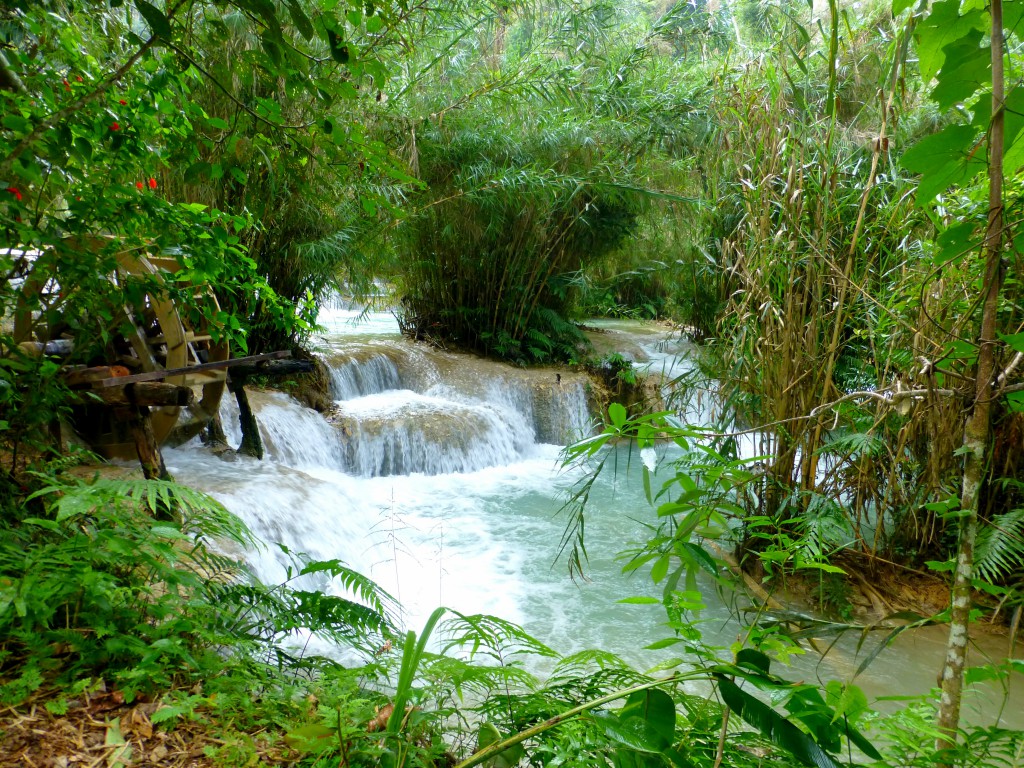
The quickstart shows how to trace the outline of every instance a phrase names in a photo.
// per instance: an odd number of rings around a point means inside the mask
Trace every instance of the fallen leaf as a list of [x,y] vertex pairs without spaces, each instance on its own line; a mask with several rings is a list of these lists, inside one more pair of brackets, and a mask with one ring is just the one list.
[[114,748],[107,757],[107,768],[126,768],[131,764],[132,746],[126,742],[120,727],[120,721],[114,721],[108,722],[104,744]]
[[165,745],[161,744],[150,751],[150,760],[154,762],[159,762],[166,758],[169,753],[169,751]]
[[384,730],[394,710],[394,703],[389,703],[378,710],[375,716],[368,722],[366,730],[371,733]]

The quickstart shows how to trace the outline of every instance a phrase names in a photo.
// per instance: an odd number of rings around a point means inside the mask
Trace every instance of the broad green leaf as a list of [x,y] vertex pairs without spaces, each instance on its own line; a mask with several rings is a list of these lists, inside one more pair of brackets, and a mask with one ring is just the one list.
[[[521,743],[512,746],[494,756],[484,763],[489,768],[512,768],[518,764],[525,755],[525,750]],[[502,740],[502,735],[494,725],[488,722],[481,722],[478,731],[477,752]]]
[[58,531],[61,529],[55,521],[39,518],[25,518],[22,522],[23,525],[31,525],[44,528],[51,531]]
[[898,16],[904,11],[912,6],[915,0],[893,0],[892,5],[892,13],[894,17]]
[[653,754],[659,754],[662,748],[657,742],[657,738],[644,721],[636,718],[623,721],[619,718],[607,713],[596,713],[594,718],[602,727],[609,738],[635,751]]
[[282,40],[282,32],[279,20],[277,16],[277,9],[274,3],[270,0],[234,0],[234,3],[241,8],[248,10],[261,17],[266,28],[265,32],[278,41]]
[[320,724],[313,723],[293,730],[285,734],[284,740],[291,748],[301,752],[319,752],[331,747],[337,738],[337,730]]
[[171,40],[173,34],[170,22],[164,13],[154,6],[145,0],[135,0],[135,5],[141,15],[150,27],[154,35],[164,38],[166,40]]
[[314,30],[310,20],[297,0],[287,0],[287,6],[292,20],[299,32],[306,41],[310,40],[314,34]]
[[960,16],[960,0],[941,0],[933,4],[927,17],[917,26],[914,35],[916,41],[920,70],[923,82],[928,83],[935,77],[945,60],[944,49],[962,39],[973,30],[986,31],[985,14],[978,10],[969,11],[965,16]]
[[1004,148],[1004,171],[1008,178],[1016,173],[1024,164],[1024,88],[1016,87],[1006,96],[1005,103]]
[[682,638],[676,637],[667,637],[645,646],[645,649],[650,650],[658,650],[673,646],[683,641]]
[[966,183],[986,168],[984,135],[979,133],[972,125],[950,125],[941,131],[925,137],[908,150],[901,159],[901,164],[910,171],[921,174],[916,203],[920,206],[925,205],[953,185]]
[[1011,411],[1018,412],[1024,412],[1024,392],[1011,392],[1006,395],[1007,406]]
[[652,605],[650,604],[656,605],[662,602],[656,598],[644,596],[631,596],[619,600],[616,602],[623,604]]
[[344,39],[338,33],[331,29],[327,29],[326,34],[332,58],[339,63],[346,64],[350,61],[350,55],[349,48]]
[[674,702],[669,694],[662,690],[654,688],[632,694],[618,714],[619,719],[624,723],[636,718],[645,722],[649,732],[653,735],[659,749],[670,747],[675,739],[676,711]]
[[934,263],[938,265],[963,258],[970,255],[972,251],[980,245],[974,234],[976,228],[974,222],[966,221],[953,224],[940,232],[936,238],[936,243],[939,247],[934,257]]
[[854,721],[869,709],[867,697],[859,687],[851,683],[847,684],[836,680],[828,682],[825,687],[828,702],[834,711],[833,723],[844,717]]
[[3,126],[17,133],[26,133],[32,130],[32,122],[20,115],[12,114],[8,114],[3,117],[2,122]]
[[743,648],[736,655],[736,663],[738,666],[745,667],[767,674],[770,672],[770,658],[763,653],[754,649],[748,648]]
[[944,62],[937,76],[937,83],[931,93],[931,97],[938,105],[940,109],[945,110],[967,99],[983,88],[991,86],[991,58],[990,49],[981,46],[983,35],[979,30],[971,29],[964,37],[943,49]]
[[1020,333],[1012,334],[997,334],[1000,339],[1014,350],[1020,352],[1024,352],[1024,332]]
[[1019,0],[1004,0],[1002,5],[1003,17],[1003,27],[1005,32],[1016,32],[1019,37],[1022,29],[1021,25],[1024,20],[1024,3]]
[[620,428],[624,425],[627,419],[627,411],[620,403],[611,403],[608,408],[609,419],[615,427]]
[[719,573],[717,563],[710,553],[700,545],[689,542],[677,542],[676,547],[676,554],[687,562],[696,565],[715,578],[719,578]]
[[670,563],[670,557],[666,554],[659,558],[652,567],[651,574],[651,578],[655,583],[659,583],[664,579],[667,574]]

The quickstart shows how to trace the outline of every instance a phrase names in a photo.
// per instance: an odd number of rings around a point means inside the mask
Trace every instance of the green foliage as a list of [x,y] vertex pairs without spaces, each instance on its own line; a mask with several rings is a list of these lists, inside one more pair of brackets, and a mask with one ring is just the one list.
[[844,621],[850,621],[853,617],[853,606],[850,600],[852,592],[843,574],[822,572],[816,585],[815,600],[822,611],[827,615],[833,616]]
[[1024,567],[1024,509],[1016,509],[1005,513],[995,516],[979,530],[975,553],[975,572],[978,577],[986,581],[996,583],[1020,573]]
[[317,632],[345,644],[364,645],[393,632],[387,612],[391,601],[374,584],[336,562],[305,563],[291,577],[333,576],[357,598],[353,600],[292,588],[288,583],[269,588],[257,583],[239,562],[210,548],[215,543],[248,547],[256,545],[244,526],[209,497],[170,482],[99,480],[50,483],[32,496],[29,512],[7,512],[0,535],[0,623],[9,667],[19,671],[0,686],[5,703],[16,704],[44,685],[68,686],[79,679],[101,674],[131,697],[204,676],[222,664],[221,648],[233,653],[299,663],[284,640],[297,630]]
[[479,106],[474,112],[450,117],[436,128],[420,130],[417,147],[420,175],[430,189],[419,204],[420,210],[402,222],[397,246],[403,296],[401,319],[406,332],[414,336],[447,338],[467,348],[522,362],[573,358],[584,341],[578,329],[564,320],[569,296],[558,288],[557,277],[579,269],[585,258],[595,258],[629,234],[639,203],[635,195],[619,188],[621,161],[601,148],[618,142],[619,127],[597,121],[551,122],[534,110],[494,114]]
[[[8,516],[5,521],[0,558],[4,591],[0,600],[0,625],[9,640],[7,651],[22,662],[20,680],[4,686],[4,699],[14,704],[55,675],[57,681],[70,681],[104,667],[130,697],[140,690],[170,685],[179,674],[197,670],[210,650],[197,643],[203,609],[192,602],[191,594],[204,588],[203,573],[213,574],[230,568],[230,562],[194,540],[189,531],[207,529],[242,544],[249,542],[244,528],[194,492],[163,484],[126,486],[105,481],[94,485],[50,486],[36,495],[50,494],[55,500],[41,516]],[[154,518],[164,501],[188,510],[191,517],[186,526]]]

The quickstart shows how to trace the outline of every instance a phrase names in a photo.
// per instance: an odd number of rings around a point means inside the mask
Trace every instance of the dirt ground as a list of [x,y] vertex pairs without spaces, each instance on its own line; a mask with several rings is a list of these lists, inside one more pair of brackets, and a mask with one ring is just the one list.
[[[0,711],[0,768],[211,768],[224,764],[224,755],[217,759],[217,754],[232,745],[211,735],[208,725],[202,719],[177,721],[171,731],[153,724],[151,718],[161,705],[156,702],[143,700],[127,703],[120,691],[80,696],[70,701],[64,714],[53,714],[38,700],[21,706]],[[293,756],[261,744],[258,733],[246,738],[244,751],[250,755],[250,765],[290,766],[294,764]]]

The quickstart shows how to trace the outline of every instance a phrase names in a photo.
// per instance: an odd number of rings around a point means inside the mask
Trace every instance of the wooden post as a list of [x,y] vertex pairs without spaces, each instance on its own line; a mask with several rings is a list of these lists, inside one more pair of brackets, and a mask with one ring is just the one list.
[[137,448],[144,475],[148,479],[171,480],[153,430],[149,409],[146,405],[135,408],[135,413],[128,421],[129,429]]
[[260,434],[258,423],[250,405],[244,386],[246,377],[234,377],[229,372],[228,381],[228,389],[235,394],[239,409],[242,438],[241,444],[238,449],[239,453],[259,459],[264,458],[264,448]]
[[216,454],[221,454],[227,452],[234,452],[228,443],[227,436],[224,430],[219,413],[213,416],[207,424],[201,438],[204,443]]

